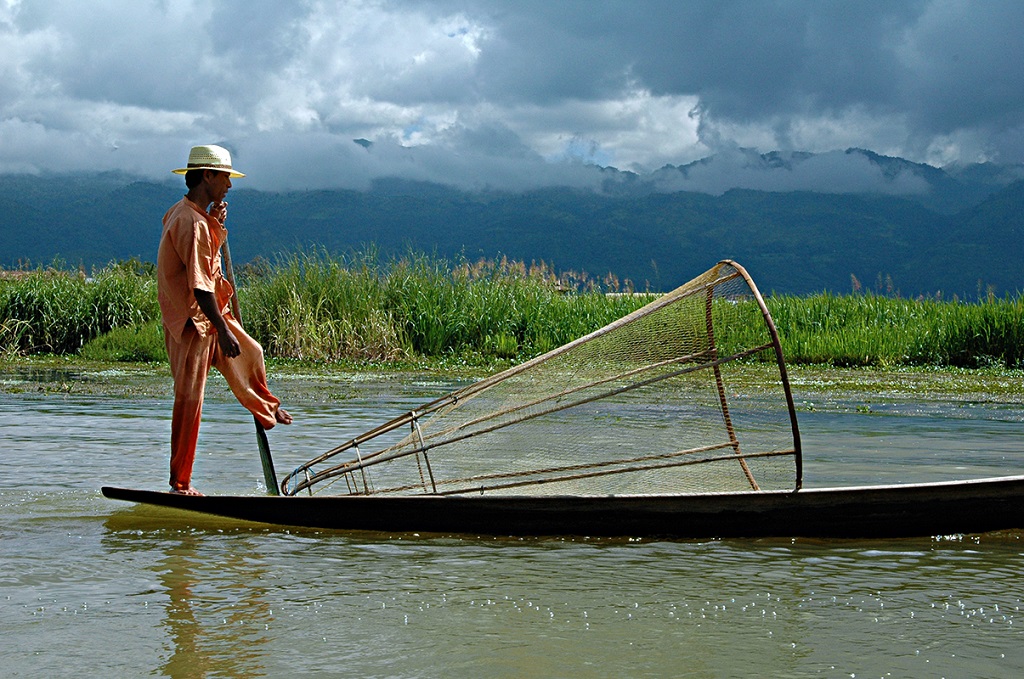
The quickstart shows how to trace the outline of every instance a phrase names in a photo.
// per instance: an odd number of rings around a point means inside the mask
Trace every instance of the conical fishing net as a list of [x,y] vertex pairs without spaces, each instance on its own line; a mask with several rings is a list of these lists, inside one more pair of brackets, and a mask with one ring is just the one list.
[[382,425],[302,465],[282,481],[284,494],[327,491],[336,494],[475,494],[584,495],[661,494],[798,488],[801,480],[799,434],[777,334],[760,294],[743,268],[726,260],[688,283],[602,329],[520,365],[460,389]]

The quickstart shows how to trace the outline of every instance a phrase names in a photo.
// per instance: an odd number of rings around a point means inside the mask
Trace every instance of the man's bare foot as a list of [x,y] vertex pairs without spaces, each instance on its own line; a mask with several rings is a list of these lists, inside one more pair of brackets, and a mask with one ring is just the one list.
[[275,414],[275,418],[277,423],[288,425],[292,423],[293,419],[291,415],[287,411],[282,408],[278,408]]
[[178,494],[194,496],[202,496],[203,494],[190,485],[187,489],[180,489],[172,488],[171,493],[174,494]]

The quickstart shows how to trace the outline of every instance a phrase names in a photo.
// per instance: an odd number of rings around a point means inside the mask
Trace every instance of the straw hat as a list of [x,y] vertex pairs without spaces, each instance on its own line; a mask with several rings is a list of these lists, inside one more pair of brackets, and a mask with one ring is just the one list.
[[216,145],[201,145],[192,147],[188,158],[187,167],[173,170],[175,174],[183,175],[190,170],[199,169],[206,169],[229,172],[231,178],[245,177],[243,173],[237,171],[232,168],[230,152],[226,149]]

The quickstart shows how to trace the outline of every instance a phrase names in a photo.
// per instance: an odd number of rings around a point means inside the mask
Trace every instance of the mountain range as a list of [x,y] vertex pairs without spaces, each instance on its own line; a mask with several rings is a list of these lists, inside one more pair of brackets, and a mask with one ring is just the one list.
[[[908,296],[935,295],[975,298],[990,291],[1000,295],[1024,290],[1024,166],[987,164],[939,168],[852,148],[843,153],[867,169],[882,184],[845,184],[827,174],[838,157],[809,154],[761,154],[745,151],[727,164],[716,156],[682,166],[667,166],[645,175],[604,167],[600,186],[593,189],[554,187],[512,193],[489,188],[468,191],[441,184],[382,178],[366,190],[345,189],[275,192],[246,189],[240,180],[229,194],[232,253],[236,264],[320,246],[338,254],[373,246],[386,256],[413,250],[469,259],[507,257],[601,277],[609,272],[641,289],[669,290],[726,258],[743,263],[765,293],[805,294],[827,290],[844,294],[857,289]],[[89,175],[0,175],[0,266],[41,266],[59,260],[66,266],[93,267],[128,258],[155,261],[162,214],[185,192],[180,178],[156,181],[120,174]],[[817,190],[800,190],[796,177],[817,177]],[[706,182],[708,176],[721,182],[717,191]],[[728,188],[731,172],[735,181],[741,188]],[[767,189],[754,188],[761,177]]]

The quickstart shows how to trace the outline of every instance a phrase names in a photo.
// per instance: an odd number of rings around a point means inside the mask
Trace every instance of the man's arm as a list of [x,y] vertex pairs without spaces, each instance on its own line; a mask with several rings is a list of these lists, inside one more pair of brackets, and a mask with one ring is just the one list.
[[196,288],[193,292],[200,308],[213,325],[217,333],[217,342],[224,356],[230,358],[238,356],[240,352],[240,344],[228,327],[218,307],[214,293]]

